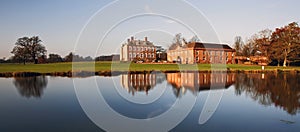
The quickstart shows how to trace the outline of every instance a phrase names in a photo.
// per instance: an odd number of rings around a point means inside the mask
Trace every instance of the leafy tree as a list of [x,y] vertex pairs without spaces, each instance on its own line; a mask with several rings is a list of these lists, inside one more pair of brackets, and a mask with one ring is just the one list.
[[67,62],[73,62],[71,61],[75,62],[84,61],[89,61],[93,60],[92,57],[89,56],[85,58],[83,56],[75,55],[75,54],[71,52],[66,56],[64,57],[64,61]]
[[74,56],[72,52],[71,52],[66,56],[64,57],[64,61],[67,62],[72,62],[73,60],[73,56]]
[[49,58],[46,60],[50,63],[61,62],[63,62],[63,60],[61,56],[57,54],[49,54]]
[[40,40],[38,36],[34,36],[30,38],[29,37],[25,37],[19,38],[15,44],[16,45],[11,52],[15,57],[13,58],[17,59],[22,60],[25,65],[26,61],[33,61],[36,65],[38,62],[38,57],[45,55],[46,51],[45,47],[41,44],[42,41]]
[[93,61],[93,58],[90,56],[88,56],[84,58],[84,61]]
[[42,41],[40,40],[38,36],[34,36],[30,38],[29,41],[29,45],[28,45],[30,53],[31,58],[33,59],[35,64],[39,63],[38,62],[38,57],[41,57],[45,55],[46,51],[45,47],[41,44]]
[[81,56],[77,55],[73,55],[73,61],[75,62],[84,61],[84,58]]
[[6,62],[6,58],[4,56],[3,59],[0,59],[0,63],[5,63]]
[[11,58],[14,60],[18,60],[20,62],[22,61],[25,66],[25,64],[26,62],[30,56],[29,57],[29,53],[30,53],[27,45],[28,45],[29,38],[27,37],[21,37],[23,38],[19,38],[15,44],[16,45],[11,52],[11,53],[15,55]]
[[271,39],[271,55],[270,55],[272,59],[276,59],[278,62],[283,61],[283,66],[285,67],[287,63],[294,59],[298,57],[300,53],[300,29],[299,25],[295,22],[293,22],[281,28],[277,28],[272,34]]
[[261,31],[260,31],[258,35],[257,34],[257,38],[253,41],[255,41],[255,43],[257,50],[258,51],[260,55],[265,56],[267,56],[268,58],[270,49],[271,38],[272,30],[268,29],[266,29]]

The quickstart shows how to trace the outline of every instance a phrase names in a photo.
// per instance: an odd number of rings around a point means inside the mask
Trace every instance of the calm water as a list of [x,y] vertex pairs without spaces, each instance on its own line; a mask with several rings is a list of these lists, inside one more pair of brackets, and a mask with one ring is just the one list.
[[[113,112],[128,118],[139,120],[152,119],[164,114],[173,109],[178,112],[178,117],[181,113],[187,113],[186,117],[170,131],[277,131],[300,131],[300,74],[285,73],[277,74],[236,74],[232,73],[228,74],[224,73],[215,74],[203,73],[172,73],[168,74],[158,73],[153,74],[129,74],[111,77],[70,78],[41,76],[37,77],[17,78],[0,78],[0,132],[22,131],[103,131],[89,117],[81,106],[84,101],[79,102],[75,92],[84,91],[87,93],[92,90],[89,86],[90,82],[96,82],[99,91]],[[211,117],[203,124],[199,124],[199,118],[201,113],[210,94],[215,92],[223,94],[221,100]],[[101,113],[107,117],[99,120],[111,121],[112,126],[117,128],[125,122],[119,123],[116,119],[114,122],[109,112]],[[193,107],[187,112],[184,104],[178,106],[174,105],[184,99],[186,104],[191,103]],[[78,86],[74,89],[73,81],[79,81],[82,87]],[[97,99],[95,103],[93,107],[97,107]],[[161,126],[168,122],[160,122]],[[99,114],[97,110],[92,114]],[[175,118],[170,118],[169,121],[175,120]],[[140,127],[138,126],[127,126],[130,127]]]

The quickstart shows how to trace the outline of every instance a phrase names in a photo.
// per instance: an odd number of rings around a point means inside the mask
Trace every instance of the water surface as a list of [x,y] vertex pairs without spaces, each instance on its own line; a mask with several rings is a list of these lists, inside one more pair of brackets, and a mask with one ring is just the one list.
[[[163,114],[172,108],[177,100],[181,100],[185,97],[192,97],[197,100],[185,119],[170,131],[280,131],[300,131],[300,119],[299,115],[300,101],[300,74],[292,73],[280,73],[276,74],[272,73],[265,74],[259,73],[252,74],[236,73],[220,73],[216,74],[206,73],[170,73],[166,74],[162,73],[144,74],[124,74],[119,76],[107,77],[102,77],[74,78],[74,81],[79,80],[83,82],[89,82],[93,79],[98,84],[100,92],[111,109],[123,116],[136,119],[151,119]],[[0,131],[102,131],[99,127],[92,122],[82,109],[77,99],[73,85],[73,78],[38,76],[39,77],[15,78],[0,78],[1,87],[0,92]],[[199,124],[199,117],[208,95],[212,91],[220,91],[224,93],[220,103],[210,119],[205,124]],[[82,87],[83,90],[89,90],[88,87]],[[175,108],[180,111],[182,108]]]

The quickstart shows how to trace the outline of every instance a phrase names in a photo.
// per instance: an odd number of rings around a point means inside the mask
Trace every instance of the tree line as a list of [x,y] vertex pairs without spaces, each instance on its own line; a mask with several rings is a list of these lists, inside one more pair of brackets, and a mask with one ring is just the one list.
[[244,56],[248,57],[253,56],[264,56],[268,58],[268,60],[269,64],[274,65],[278,65],[286,66],[292,63],[296,64],[300,62],[300,28],[298,24],[299,23],[293,22],[286,25],[282,27],[278,28],[277,28],[273,31],[269,29],[266,29],[259,32],[253,35],[248,39],[244,42],[240,36],[235,37],[234,48],[236,51],[236,56]]
[[78,55],[77,55],[72,52],[71,52],[63,58],[60,54],[50,53],[47,58],[47,56],[46,55],[47,51],[45,46],[42,44],[42,40],[37,36],[33,36],[31,37],[22,37],[18,39],[17,40],[14,47],[11,52],[14,55],[8,59],[2,58],[4,59],[0,59],[0,63],[23,63],[24,65],[27,63],[32,63],[36,64],[41,63],[49,63],[66,62],[70,62],[91,61],[110,61],[119,59],[119,55],[97,56],[99,57],[93,58],[90,56],[85,57]]
[[179,33],[175,34],[175,35],[171,44],[171,45],[168,46],[170,50],[171,49],[174,48],[178,46],[184,46],[186,44],[196,42],[201,42],[201,41],[197,35],[192,36],[189,41],[186,40],[181,33]]

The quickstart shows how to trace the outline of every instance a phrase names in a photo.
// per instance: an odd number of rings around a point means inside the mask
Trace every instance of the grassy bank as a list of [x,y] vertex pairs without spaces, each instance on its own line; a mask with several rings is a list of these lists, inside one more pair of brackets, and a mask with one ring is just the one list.
[[[261,66],[253,65],[246,65],[230,64],[224,65],[218,64],[214,65],[206,64],[190,65],[180,64],[144,64],[128,63],[112,62],[114,63],[108,62],[78,62],[73,64],[75,65],[74,71],[87,71],[92,72],[97,71],[95,72],[106,71],[106,72],[113,71],[154,71],[152,70],[161,71],[178,71],[182,70],[195,71],[209,71],[213,69],[217,70],[242,71],[261,71]],[[19,64],[0,64],[0,73],[4,73],[25,72],[48,73],[61,72],[68,72],[72,71],[72,63],[50,63],[48,64],[25,64],[27,65]],[[270,71],[275,70],[286,71],[293,70],[300,71],[300,67],[285,67],[269,66],[265,66],[265,71]]]

